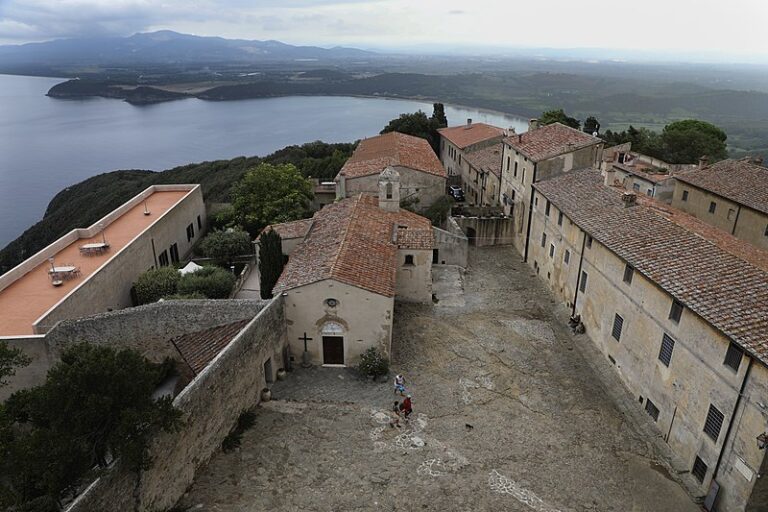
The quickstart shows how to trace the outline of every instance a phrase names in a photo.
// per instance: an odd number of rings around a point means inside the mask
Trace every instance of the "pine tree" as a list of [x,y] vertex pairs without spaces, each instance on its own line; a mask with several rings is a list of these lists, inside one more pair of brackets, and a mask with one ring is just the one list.
[[260,237],[259,251],[260,291],[262,299],[267,299],[272,298],[272,291],[283,270],[284,264],[283,260],[281,239],[279,235],[276,231],[270,229],[263,232]]

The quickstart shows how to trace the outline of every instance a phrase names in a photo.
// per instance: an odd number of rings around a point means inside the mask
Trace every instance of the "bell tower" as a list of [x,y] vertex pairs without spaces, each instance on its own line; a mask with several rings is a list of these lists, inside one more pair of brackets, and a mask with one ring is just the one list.
[[385,211],[396,212],[400,210],[400,177],[398,172],[392,167],[388,167],[379,175],[379,207]]

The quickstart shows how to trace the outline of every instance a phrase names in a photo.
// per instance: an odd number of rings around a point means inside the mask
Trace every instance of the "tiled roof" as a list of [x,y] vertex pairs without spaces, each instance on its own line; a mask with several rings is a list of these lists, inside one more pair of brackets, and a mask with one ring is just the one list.
[[646,166],[639,162],[630,166],[616,162],[611,164],[616,168],[640,178],[653,183],[659,183],[672,177],[669,172],[665,173],[653,172],[655,168],[650,165]]
[[504,142],[533,161],[539,161],[570,152],[602,142],[602,140],[586,133],[566,126],[560,123],[554,123],[517,135],[513,135],[504,139]]
[[503,142],[498,143],[484,148],[469,152],[464,155],[465,160],[471,165],[477,169],[488,171],[492,173],[499,179],[501,175]]
[[381,173],[387,166],[400,166],[439,176],[446,176],[446,172],[429,143],[424,139],[396,132],[392,132],[362,140],[340,171],[347,178],[356,178]]
[[276,293],[327,279],[332,279],[389,297],[395,295],[396,259],[398,247],[413,249],[431,249],[433,244],[432,228],[428,219],[407,211],[387,212],[378,207],[378,198],[362,194],[327,206],[315,213],[313,226],[304,241],[295,248],[275,288]]
[[438,130],[439,134],[444,137],[460,149],[463,149],[468,146],[484,141],[492,139],[499,139],[505,135],[505,130],[501,128],[483,123],[474,123],[469,125],[463,125],[452,127],[443,128]]
[[174,339],[174,343],[184,359],[197,375],[221,352],[251,320],[244,320],[184,335]]
[[768,189],[766,185],[768,181],[768,168],[754,164],[748,161],[727,159],[705,167],[679,173],[674,176],[679,180],[709,191],[763,213],[768,213]]
[[262,230],[262,233],[270,229],[276,230],[281,239],[303,238],[311,228],[313,219],[309,218],[310,219],[305,219],[272,225],[268,226]]
[[534,184],[536,189],[584,230],[702,318],[764,363],[768,365],[768,260],[765,253],[726,233],[710,227],[688,215],[639,196],[637,205],[624,208],[620,190],[604,186],[600,171],[580,170]]

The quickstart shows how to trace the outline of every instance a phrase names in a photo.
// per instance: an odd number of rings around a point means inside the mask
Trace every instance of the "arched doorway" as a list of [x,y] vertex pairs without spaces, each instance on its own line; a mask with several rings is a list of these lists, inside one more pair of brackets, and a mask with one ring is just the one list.
[[476,231],[475,229],[471,227],[467,227],[467,236],[469,245],[472,246],[476,245]]
[[323,325],[322,332],[323,360],[323,365],[345,365],[344,354],[344,330],[343,326],[336,322],[327,322]]

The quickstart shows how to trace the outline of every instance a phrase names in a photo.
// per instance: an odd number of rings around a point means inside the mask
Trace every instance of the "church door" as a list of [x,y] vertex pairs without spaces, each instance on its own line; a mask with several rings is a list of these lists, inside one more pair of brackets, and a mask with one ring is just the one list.
[[330,365],[344,365],[344,346],[343,337],[339,336],[323,336],[323,364]]

